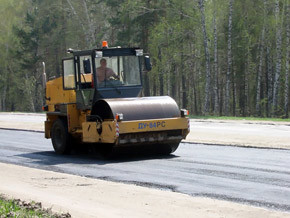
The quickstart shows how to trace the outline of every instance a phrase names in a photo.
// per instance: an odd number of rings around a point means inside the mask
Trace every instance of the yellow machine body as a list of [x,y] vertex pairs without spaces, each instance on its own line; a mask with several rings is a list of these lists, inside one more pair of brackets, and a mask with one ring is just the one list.
[[[48,107],[47,116],[45,123],[45,138],[51,138],[51,129],[54,121],[60,118],[63,118],[67,121],[68,131],[73,137],[80,139],[81,142],[86,143],[106,143],[113,144],[116,146],[120,146],[123,144],[146,143],[170,141],[170,137],[175,137],[177,140],[184,139],[189,132],[189,120],[185,117],[145,120],[123,121],[119,121],[115,119],[109,120],[105,120],[101,123],[103,132],[99,133],[98,128],[99,123],[95,122],[87,121],[86,117],[90,114],[91,110],[83,110],[77,109],[76,98],[76,94],[75,90],[63,90],[63,84],[62,77],[60,77],[47,82],[46,91],[46,97],[47,99],[46,103]],[[173,131],[171,130],[180,130],[180,135],[168,136],[164,137],[161,132]],[[88,76],[87,81],[90,80]]]
[[[43,109],[47,112],[47,118],[45,122],[45,138],[52,138],[52,143],[56,153],[63,154],[68,152],[72,143],[81,146],[85,143],[90,143],[96,146],[121,147],[155,145],[152,147],[169,147],[165,153],[171,153],[175,151],[181,140],[185,138],[189,132],[189,121],[184,110],[180,110],[174,100],[168,96],[154,97],[138,97],[142,89],[142,64],[143,51],[138,48],[107,48],[82,51],[77,51],[73,52],[73,57],[69,58],[63,59],[63,69],[62,76],[46,82],[46,94],[45,92],[46,104]],[[150,61],[146,55],[144,58],[146,69],[151,70]],[[98,76],[100,72],[104,72],[103,81]],[[114,80],[106,76],[109,71]],[[108,68],[107,63],[111,65]]]

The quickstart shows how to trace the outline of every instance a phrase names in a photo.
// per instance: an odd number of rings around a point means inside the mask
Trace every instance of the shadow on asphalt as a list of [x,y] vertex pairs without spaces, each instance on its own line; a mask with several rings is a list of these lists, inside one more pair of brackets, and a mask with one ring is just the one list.
[[92,164],[103,165],[115,163],[134,162],[147,160],[166,159],[171,159],[179,157],[173,154],[169,155],[161,155],[149,153],[144,152],[144,153],[136,151],[131,151],[124,153],[116,153],[108,158],[104,157],[99,151],[85,150],[75,151],[68,155],[58,155],[53,151],[46,151],[26,153],[18,155],[17,156],[30,159],[34,164],[47,165],[72,164],[70,163],[77,164]]

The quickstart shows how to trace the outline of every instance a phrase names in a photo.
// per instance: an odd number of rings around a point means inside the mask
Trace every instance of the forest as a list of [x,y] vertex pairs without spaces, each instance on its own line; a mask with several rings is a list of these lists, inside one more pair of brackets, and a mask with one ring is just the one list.
[[44,102],[42,79],[42,62],[46,63],[48,78],[61,75],[63,58],[68,57],[67,48],[83,50],[100,47],[103,40],[108,41],[109,46],[140,47],[150,54],[153,70],[143,74],[143,96],[169,95],[174,98],[181,108],[187,108],[192,115],[237,116],[274,117],[289,118],[289,62],[290,12],[289,0],[97,0],[0,0],[0,111],[40,112]]

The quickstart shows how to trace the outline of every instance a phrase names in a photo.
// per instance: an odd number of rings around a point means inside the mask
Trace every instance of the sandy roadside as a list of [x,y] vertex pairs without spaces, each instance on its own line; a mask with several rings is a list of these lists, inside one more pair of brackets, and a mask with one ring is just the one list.
[[221,145],[227,145],[238,146],[251,147],[274,148],[286,149],[290,149],[290,122],[280,122],[258,121],[245,121],[241,120],[237,121],[209,120],[191,120],[191,132],[187,137],[185,141],[189,142],[206,144]]
[[13,129],[25,130],[34,131],[44,131],[44,122],[46,118],[45,119],[45,114],[31,113],[18,113],[0,112],[0,128]]
[[290,213],[277,212],[245,205],[223,201],[197,197],[191,197],[187,195],[165,191],[156,190],[137,186],[117,183],[53,172],[0,163],[0,192],[10,197],[19,198],[23,200],[32,200],[42,202],[43,206],[57,212],[68,212],[74,217],[159,217],[209,217],[213,218],[218,217],[226,217],[247,218],[266,217],[272,218],[290,217]]

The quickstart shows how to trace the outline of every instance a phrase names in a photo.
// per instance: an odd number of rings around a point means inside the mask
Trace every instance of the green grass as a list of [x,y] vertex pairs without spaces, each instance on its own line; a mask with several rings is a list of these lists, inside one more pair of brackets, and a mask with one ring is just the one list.
[[0,217],[43,217],[45,216],[43,212],[36,210],[24,208],[20,207],[16,201],[12,200],[8,200],[0,199]]
[[225,120],[241,120],[258,121],[271,121],[286,122],[290,122],[290,119],[274,118],[266,118],[250,117],[232,117],[220,116],[222,117],[214,116],[196,116],[190,115],[190,118],[195,119],[208,119]]
[[34,218],[38,217],[43,218],[53,218],[70,217],[70,215],[68,214],[54,214],[48,209],[43,209],[40,203],[31,202],[29,203],[18,200],[10,200],[0,196],[0,218],[12,217],[23,218]]

